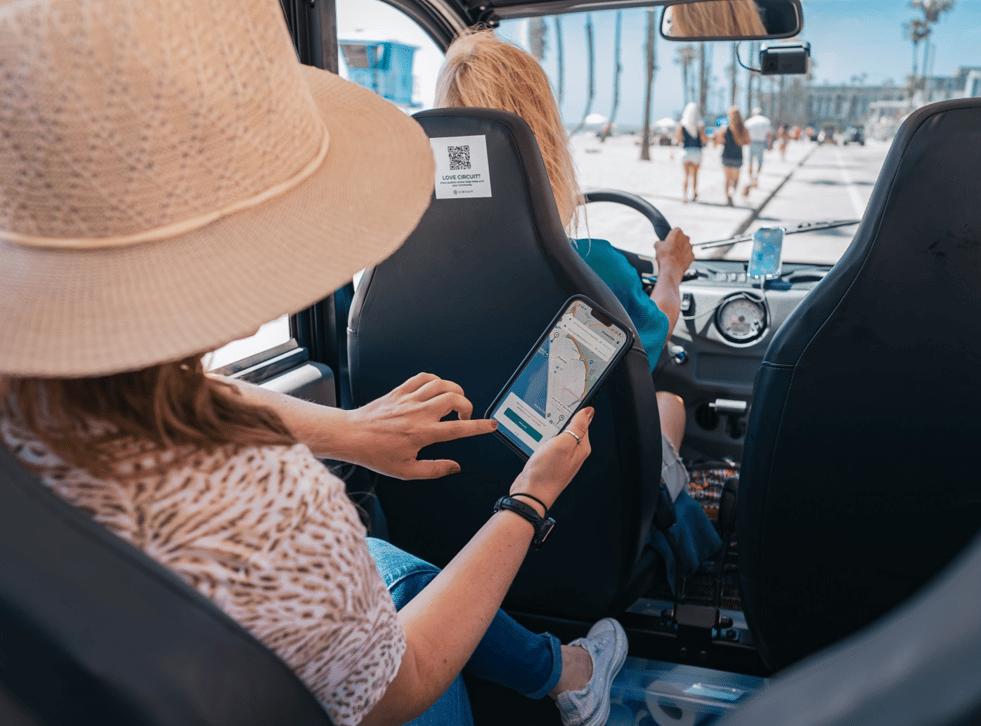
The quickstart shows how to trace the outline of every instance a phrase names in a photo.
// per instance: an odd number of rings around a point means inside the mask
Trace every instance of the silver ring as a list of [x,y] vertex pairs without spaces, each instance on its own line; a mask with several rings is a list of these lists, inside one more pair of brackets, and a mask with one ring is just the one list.
[[568,434],[572,436],[576,439],[577,443],[577,447],[581,442],[581,438],[575,433],[570,430],[567,429],[562,432]]

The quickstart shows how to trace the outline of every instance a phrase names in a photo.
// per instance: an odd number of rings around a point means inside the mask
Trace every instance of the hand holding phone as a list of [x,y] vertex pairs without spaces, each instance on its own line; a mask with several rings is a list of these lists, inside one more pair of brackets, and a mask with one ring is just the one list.
[[578,472],[582,464],[591,452],[588,430],[594,413],[592,408],[586,407],[575,414],[564,432],[539,447],[529,459],[510,489],[510,495],[527,494],[536,498],[549,509]]
[[487,417],[499,421],[496,433],[515,451],[524,458],[531,456],[540,446],[560,433],[576,413],[589,402],[596,391],[632,344],[633,336],[629,327],[617,321],[585,297],[577,294],[566,302],[487,411]]

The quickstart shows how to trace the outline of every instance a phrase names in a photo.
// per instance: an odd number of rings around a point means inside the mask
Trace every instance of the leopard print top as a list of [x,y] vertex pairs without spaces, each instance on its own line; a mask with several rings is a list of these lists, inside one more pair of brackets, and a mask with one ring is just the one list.
[[397,673],[406,646],[393,603],[366,547],[365,531],[341,481],[329,473],[304,445],[226,448],[210,453],[194,450],[155,452],[132,444],[120,447],[116,479],[102,480],[67,465],[34,436],[5,418],[0,419],[0,433],[8,448],[54,492],[182,577],[279,655],[313,691],[334,721],[342,726],[359,723],[381,697]]

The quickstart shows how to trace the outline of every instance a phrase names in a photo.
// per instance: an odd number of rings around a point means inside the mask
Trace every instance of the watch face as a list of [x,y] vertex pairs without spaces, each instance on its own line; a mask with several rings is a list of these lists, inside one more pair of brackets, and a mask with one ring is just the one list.
[[545,541],[554,527],[556,521],[551,518],[545,518],[539,527],[535,539],[536,546],[541,546]]

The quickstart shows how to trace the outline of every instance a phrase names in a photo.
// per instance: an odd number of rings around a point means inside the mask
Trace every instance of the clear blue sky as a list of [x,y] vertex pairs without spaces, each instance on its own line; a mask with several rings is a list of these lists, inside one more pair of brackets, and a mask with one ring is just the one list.
[[[803,0],[805,23],[800,40],[811,42],[815,83],[849,83],[853,77],[866,73],[866,84],[880,84],[890,80],[901,86],[912,69],[912,43],[904,37],[903,23],[922,16],[922,10],[909,6],[909,0]],[[955,0],[954,7],[933,26],[931,67],[933,76],[952,75],[959,66],[981,66],[981,0]],[[646,9],[623,10],[621,98],[616,120],[622,124],[638,124],[642,117]],[[585,13],[562,17],[565,75],[562,111],[568,123],[581,118],[586,102],[586,58]],[[679,115],[683,103],[680,66],[675,61],[680,44],[658,37],[653,119]],[[595,95],[591,111],[608,116],[612,109],[614,13],[592,13],[596,52]],[[715,43],[708,46],[714,50],[712,69],[716,89],[714,106],[725,107],[728,101],[728,71],[732,51],[730,43]],[[557,82],[554,19],[548,21],[547,51],[543,63],[555,86]],[[502,26],[502,33],[522,45],[526,42],[525,21],[513,21]],[[742,62],[751,66],[747,43],[741,43]],[[743,89],[747,73],[740,69],[737,80]],[[920,44],[918,53],[921,70],[924,45]]]
[[[912,43],[904,37],[903,24],[910,20],[923,17],[922,10],[910,7],[909,0],[804,0],[805,26],[802,38],[811,42],[814,56],[818,63],[814,73],[818,81],[847,82],[853,74],[865,72],[869,74],[868,83],[892,80],[900,85],[912,69]],[[981,0],[955,0],[953,7],[933,27],[930,38],[933,58],[931,64],[934,76],[950,76],[961,66],[981,66]],[[919,65],[922,73],[923,43],[919,47]],[[842,38],[852,39],[853,43],[843,48]]]
[[[865,83],[878,84],[891,80],[899,86],[912,70],[912,43],[904,37],[903,23],[922,16],[921,10],[910,7],[909,0],[803,0],[805,23],[801,39],[811,43],[815,82],[849,83],[853,76],[867,75]],[[431,102],[434,82],[441,58],[433,43],[396,10],[376,0],[337,0],[340,36],[401,40],[418,46],[414,70],[419,101],[427,107]],[[932,75],[951,76],[959,66],[981,66],[981,0],[955,0],[953,8],[935,25],[930,39],[933,46]],[[621,100],[616,120],[621,124],[638,125],[642,119],[646,9],[623,10]],[[582,117],[586,102],[586,46],[583,13],[562,17],[565,63],[565,83],[562,111],[570,124]],[[680,44],[659,38],[656,45],[658,67],[654,90],[653,119],[678,116],[684,104],[680,68],[675,62]],[[597,50],[595,92],[591,111],[608,116],[612,109],[614,12],[592,13]],[[712,72],[717,90],[711,107],[726,107],[731,44],[722,42],[706,46],[713,49]],[[543,63],[554,85],[557,81],[553,19],[549,18],[546,56]],[[507,21],[499,32],[524,46],[527,33],[527,20]],[[737,77],[743,98],[747,73],[741,69]],[[747,43],[741,43],[742,61],[751,66]],[[922,42],[918,62],[922,66]]]

